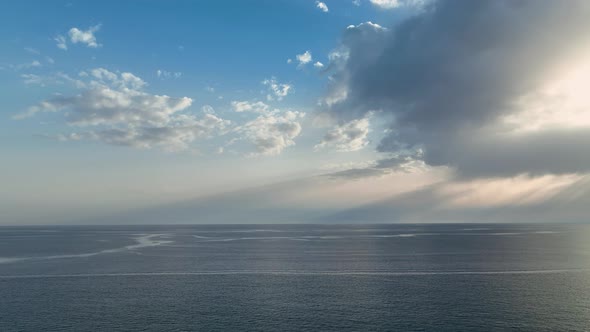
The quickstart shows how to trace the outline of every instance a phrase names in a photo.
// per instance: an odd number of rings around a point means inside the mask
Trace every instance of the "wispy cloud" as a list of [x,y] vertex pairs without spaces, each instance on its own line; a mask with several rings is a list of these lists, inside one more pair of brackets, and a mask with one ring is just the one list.
[[162,79],[179,78],[182,76],[182,72],[172,72],[160,69],[159,68],[156,72],[157,77]]

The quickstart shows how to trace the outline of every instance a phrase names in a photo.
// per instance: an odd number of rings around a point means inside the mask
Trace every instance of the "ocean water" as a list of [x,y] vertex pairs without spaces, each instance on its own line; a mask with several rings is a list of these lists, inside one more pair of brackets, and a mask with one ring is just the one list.
[[507,331],[590,331],[590,227],[583,225],[262,225],[170,226],[0,227],[0,331]]

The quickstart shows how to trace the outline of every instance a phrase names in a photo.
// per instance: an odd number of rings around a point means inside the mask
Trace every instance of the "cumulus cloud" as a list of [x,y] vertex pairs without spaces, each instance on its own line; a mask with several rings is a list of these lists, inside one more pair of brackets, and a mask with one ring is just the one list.
[[338,151],[345,152],[356,151],[365,147],[368,143],[368,136],[370,128],[369,118],[365,116],[365,118],[353,120],[342,125],[337,126],[328,132],[323,138],[320,143],[315,146],[315,151],[328,147],[333,147]]
[[[586,137],[590,127],[547,129],[527,132],[507,125],[506,119],[521,113],[532,104],[521,102],[540,96],[549,82],[563,74],[565,68],[582,61],[590,62],[590,52],[584,48],[590,40],[590,3],[581,0],[566,3],[553,1],[465,1],[441,0],[428,5],[421,12],[390,29],[368,23],[347,27],[340,45],[331,53],[329,69],[333,83],[323,101],[324,107],[335,117],[345,121],[357,119],[374,110],[381,110],[392,120],[390,129],[377,148],[383,152],[395,152],[407,149],[423,149],[425,161],[431,165],[453,166],[460,174],[475,176],[513,175],[523,173],[561,173],[590,171],[590,161],[580,157],[590,150],[590,142]],[[573,103],[580,109],[580,103],[560,102],[560,98],[553,98],[549,104],[560,112]],[[547,113],[537,113],[534,117],[546,117]],[[549,31],[547,25],[556,27]]]
[[20,114],[14,117],[20,119],[32,116],[40,112],[60,112],[70,126],[84,128],[78,132],[59,135],[57,138],[61,140],[79,140],[84,139],[100,141],[108,144],[128,146],[139,148],[159,148],[170,151],[186,150],[192,142],[199,138],[205,138],[215,133],[223,133],[229,128],[230,122],[220,118],[211,112],[206,112],[200,117],[184,111],[194,102],[188,97],[176,98],[164,95],[150,94],[142,89],[147,85],[140,77],[128,72],[118,73],[102,68],[97,68],[86,72],[82,72],[80,76],[87,79],[79,85],[83,90],[79,94],[71,96],[58,95],[29,108],[26,112]]
[[305,116],[305,113],[293,111],[287,111],[279,114],[268,114],[262,115],[251,121],[234,129],[237,133],[241,134],[243,138],[255,146],[256,152],[251,154],[252,156],[259,155],[278,155],[286,148],[295,144],[294,140],[301,132],[301,125],[299,121]]
[[325,13],[329,12],[329,8],[328,7],[325,3],[320,1],[316,1],[316,7],[321,10],[321,11]]
[[299,63],[298,66],[300,67],[304,66],[312,61],[312,55],[310,51],[308,50],[304,52],[304,53],[296,55],[296,59]]
[[[98,43],[94,34],[101,29],[101,24],[93,26],[86,30],[82,30],[74,27],[69,30],[68,35],[70,37],[70,41],[74,44],[80,43],[84,44],[88,47],[93,48],[97,48],[103,45]],[[58,43],[58,47],[63,48],[59,46],[59,40]]]
[[293,88],[292,84],[280,83],[273,77],[269,79],[266,79],[261,83],[267,87],[269,91],[269,94],[267,94],[267,100],[275,100],[281,101],[285,97],[291,92]]

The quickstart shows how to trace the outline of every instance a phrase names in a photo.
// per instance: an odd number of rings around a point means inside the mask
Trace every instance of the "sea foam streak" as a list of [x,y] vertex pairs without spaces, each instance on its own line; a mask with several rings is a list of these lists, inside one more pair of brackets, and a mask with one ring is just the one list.
[[82,258],[91,257],[104,254],[117,253],[119,252],[136,250],[141,248],[157,246],[170,243],[174,241],[153,240],[153,238],[165,236],[167,234],[150,234],[148,235],[142,234],[142,236],[136,237],[134,239],[136,243],[128,246],[117,248],[101,250],[101,251],[87,253],[43,256],[29,257],[0,257],[0,264],[10,263],[28,260],[48,260],[57,259]]

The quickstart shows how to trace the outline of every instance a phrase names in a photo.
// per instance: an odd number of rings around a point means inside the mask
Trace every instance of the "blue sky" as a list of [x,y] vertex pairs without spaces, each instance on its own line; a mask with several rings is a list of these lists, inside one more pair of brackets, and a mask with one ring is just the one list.
[[[582,17],[589,7],[578,1],[569,6],[534,1],[520,7],[507,3],[423,0],[295,1],[152,1],[4,1],[1,6],[0,98],[0,151],[4,157],[0,170],[0,224],[159,222],[145,217],[147,212],[159,207],[174,222],[234,222],[239,215],[247,222],[311,222],[356,215],[362,210],[369,221],[434,222],[442,215],[445,221],[471,221],[496,209],[506,214],[487,221],[535,220],[532,206],[550,206],[576,186],[584,186],[589,160],[579,157],[590,121],[584,107],[590,103],[578,90],[585,82],[586,51],[573,46],[582,45],[589,31]],[[567,202],[576,206],[556,215],[577,222],[585,212],[583,202]],[[564,23],[545,38],[529,32],[541,29],[543,21]],[[560,151],[559,164],[540,148],[548,142],[565,142],[551,151]],[[416,204],[442,206],[422,215]],[[191,201],[201,212],[174,207]],[[568,9],[579,13],[566,23]]]

